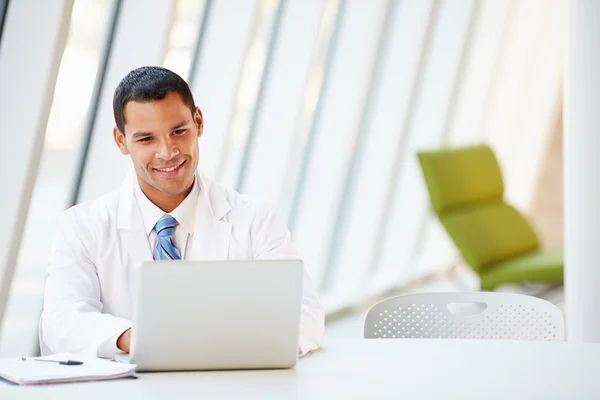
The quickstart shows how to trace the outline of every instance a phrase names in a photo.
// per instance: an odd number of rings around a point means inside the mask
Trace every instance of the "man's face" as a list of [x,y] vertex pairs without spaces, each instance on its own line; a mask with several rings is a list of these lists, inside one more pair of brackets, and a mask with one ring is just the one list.
[[148,196],[157,195],[177,196],[186,195],[194,180],[194,174],[198,164],[198,138],[202,135],[203,127],[203,121],[200,109],[196,108],[194,116],[176,92],[170,92],[164,99],[148,102],[137,102],[131,101],[126,104],[124,112],[126,123],[124,127],[125,133],[114,127],[114,138],[121,152],[130,155],[141,187]]

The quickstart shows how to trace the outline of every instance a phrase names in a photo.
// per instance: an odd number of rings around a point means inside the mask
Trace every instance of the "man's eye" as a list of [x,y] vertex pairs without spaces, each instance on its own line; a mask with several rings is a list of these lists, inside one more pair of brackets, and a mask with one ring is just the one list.
[[140,142],[147,142],[151,140],[153,138],[149,137],[144,137],[138,140]]
[[186,129],[177,129],[179,130],[175,130],[174,133],[178,135],[181,135],[185,133],[186,131]]

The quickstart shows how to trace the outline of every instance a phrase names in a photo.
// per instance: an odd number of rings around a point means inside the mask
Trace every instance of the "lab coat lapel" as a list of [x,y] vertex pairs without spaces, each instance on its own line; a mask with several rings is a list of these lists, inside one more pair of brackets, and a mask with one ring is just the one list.
[[221,220],[231,208],[229,202],[221,191],[216,188],[211,186],[211,181],[202,174],[197,172],[196,177],[199,181],[200,185],[200,190],[196,212],[196,222],[194,231],[192,248],[189,257],[190,260],[223,260],[228,259],[229,245],[232,226],[229,222]]
[[121,187],[118,215],[118,226],[121,236],[121,242],[123,251],[129,254],[131,262],[130,267],[140,262],[153,260],[152,252],[144,226],[140,210],[134,196],[135,186],[137,184],[135,175],[132,170],[128,175]]

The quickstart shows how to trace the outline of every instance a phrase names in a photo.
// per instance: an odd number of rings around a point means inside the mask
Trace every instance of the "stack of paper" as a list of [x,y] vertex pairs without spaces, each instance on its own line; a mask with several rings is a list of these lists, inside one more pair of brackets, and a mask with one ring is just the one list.
[[[19,358],[8,358],[0,359],[0,378],[16,383],[24,385],[89,381],[123,378],[134,376],[135,365],[118,363],[94,357],[67,353],[62,353],[45,357],[29,358],[25,359]],[[80,361],[82,365],[62,365],[56,362],[35,361],[37,360]]]

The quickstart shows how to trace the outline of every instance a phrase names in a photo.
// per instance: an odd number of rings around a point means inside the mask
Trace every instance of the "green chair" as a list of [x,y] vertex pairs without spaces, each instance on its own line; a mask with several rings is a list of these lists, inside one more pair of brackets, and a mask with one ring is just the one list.
[[482,290],[491,290],[502,284],[541,283],[560,283],[563,279],[563,249],[541,250],[537,235],[524,217],[513,207],[505,202],[503,198],[504,186],[499,165],[492,151],[487,145],[476,146],[418,153],[418,158],[429,192],[432,208],[467,264],[479,275]]

